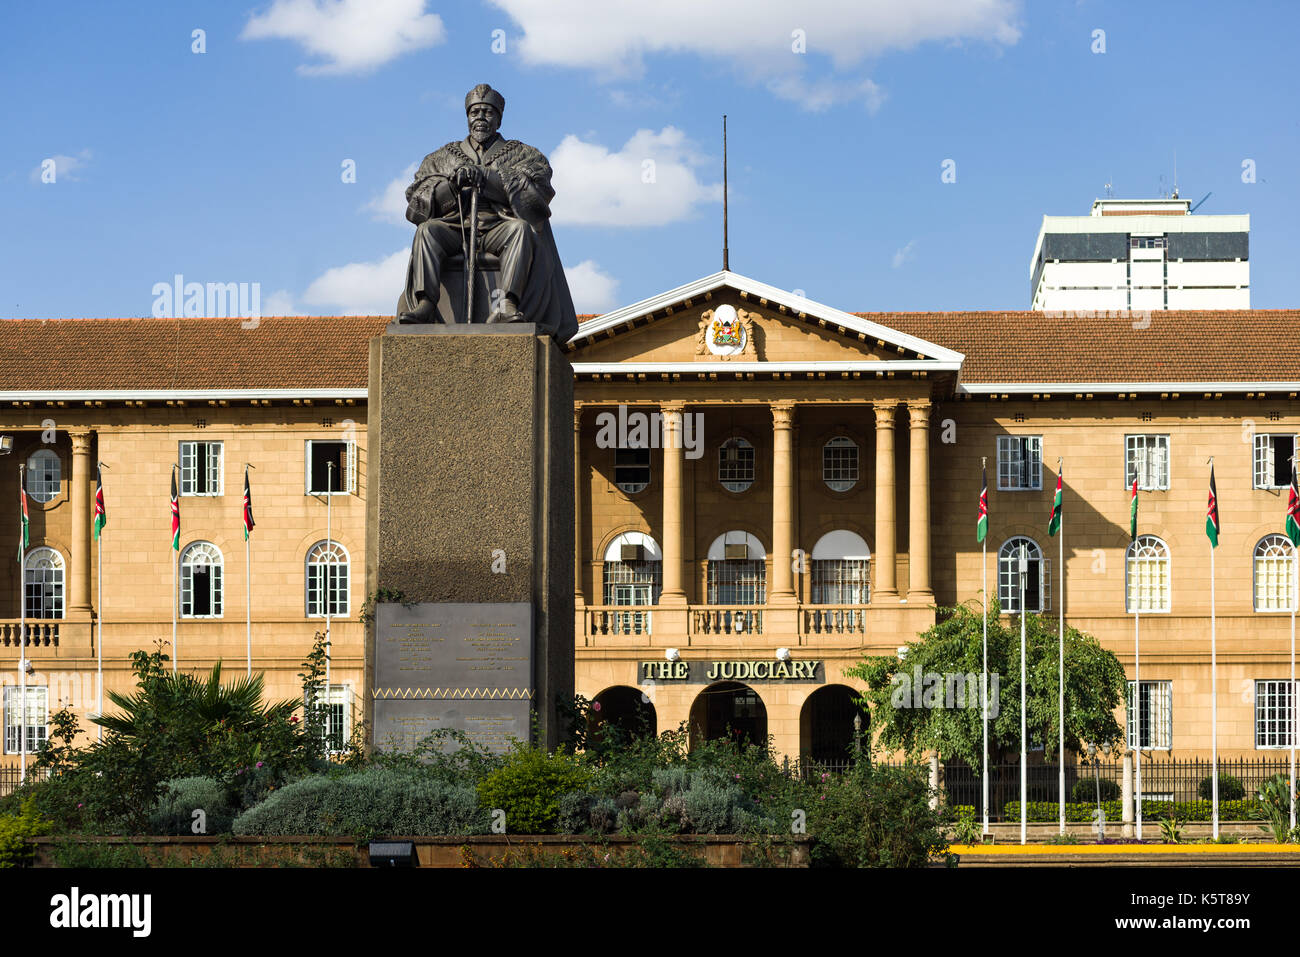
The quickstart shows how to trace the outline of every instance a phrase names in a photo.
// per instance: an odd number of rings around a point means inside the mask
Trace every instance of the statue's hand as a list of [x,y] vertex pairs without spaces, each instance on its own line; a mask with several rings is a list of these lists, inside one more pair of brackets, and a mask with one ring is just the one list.
[[483,171],[481,167],[470,165],[466,165],[457,169],[456,174],[456,182],[459,187],[481,186],[483,180]]

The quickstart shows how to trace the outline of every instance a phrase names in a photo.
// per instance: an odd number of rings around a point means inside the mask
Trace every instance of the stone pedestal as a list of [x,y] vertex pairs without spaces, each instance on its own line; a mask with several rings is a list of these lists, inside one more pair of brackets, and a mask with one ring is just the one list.
[[[573,382],[571,366],[554,342],[527,324],[489,325],[396,326],[371,341],[368,405],[366,591],[375,615],[368,624],[366,652],[367,716],[372,746],[407,743],[436,727],[458,728],[498,751],[508,735],[527,737],[529,708],[536,712],[544,745],[557,745],[556,697],[574,693],[574,600]],[[402,594],[402,602],[375,600],[381,592]]]

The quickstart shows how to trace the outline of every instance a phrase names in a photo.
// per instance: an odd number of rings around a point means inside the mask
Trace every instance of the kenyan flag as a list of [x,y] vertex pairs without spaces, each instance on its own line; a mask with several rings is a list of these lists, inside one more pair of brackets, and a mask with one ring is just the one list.
[[1300,487],[1297,483],[1297,475],[1295,461],[1292,465],[1292,479],[1289,491],[1289,499],[1285,529],[1287,534],[1294,546],[1300,547]]
[[1138,480],[1135,474],[1132,485],[1130,518],[1131,530],[1131,539],[1136,542],[1137,532],[1138,494]]
[[251,493],[248,474],[246,469],[245,476],[243,502],[243,508],[242,510],[243,518],[244,539],[247,541],[255,524],[253,517],[251,502]]
[[1220,530],[1220,523],[1217,504],[1217,493],[1213,466],[1212,463],[1208,496],[1207,515],[1205,530],[1213,548],[1217,547]]
[[987,472],[985,467],[982,473],[982,485],[979,500],[977,523],[977,543],[985,540],[988,528]]
[[102,483],[101,469],[97,466],[97,475],[95,497],[95,507],[93,523],[94,538],[99,539],[103,528],[107,525],[106,508]]
[[174,550],[179,551],[180,529],[180,513],[175,470],[173,470],[171,480],[171,493],[170,502],[171,514],[172,546]]
[[1063,479],[1063,475],[1058,472],[1058,480],[1056,486],[1052,511],[1048,527],[1048,532],[1049,536],[1055,536],[1061,526],[1062,515]]
[[18,559],[21,563],[28,547],[30,538],[29,525],[29,517],[27,503],[27,495],[20,479],[20,503],[21,525],[20,545]]

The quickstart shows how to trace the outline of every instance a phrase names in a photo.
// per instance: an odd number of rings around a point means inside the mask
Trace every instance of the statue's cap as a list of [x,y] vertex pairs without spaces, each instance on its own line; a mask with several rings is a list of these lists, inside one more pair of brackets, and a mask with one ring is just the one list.
[[466,95],[465,102],[466,113],[475,103],[487,103],[495,107],[499,114],[504,112],[504,97],[488,84],[478,84]]

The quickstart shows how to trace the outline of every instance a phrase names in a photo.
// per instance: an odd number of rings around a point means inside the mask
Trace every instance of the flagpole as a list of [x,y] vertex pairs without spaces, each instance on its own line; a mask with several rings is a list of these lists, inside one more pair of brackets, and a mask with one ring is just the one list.
[[332,514],[333,478],[335,463],[330,462],[326,464],[328,469],[327,490],[327,535],[326,548],[327,562],[325,568],[323,593],[326,619],[325,648],[325,727],[328,747],[329,722],[330,714],[329,707],[331,687],[331,591],[333,583]]
[[[1297,718],[1300,712],[1297,706],[1296,661],[1296,608],[1300,585],[1300,563],[1297,559],[1295,542],[1293,539],[1292,560],[1292,593],[1290,623],[1290,700],[1291,705],[1289,783],[1290,800],[1289,823],[1291,830],[1295,829],[1297,821],[1296,796],[1296,739],[1300,730],[1297,726]],[[1295,495],[1297,488],[1296,457],[1294,453],[1291,459],[1292,467],[1292,484],[1289,495]]]
[[[1141,582],[1138,576],[1139,565],[1135,562],[1134,567],[1135,675],[1134,691],[1133,695],[1135,728],[1136,802],[1136,836],[1139,842],[1142,838],[1142,826],[1141,743],[1140,663],[1140,622]],[[1136,543],[1136,506],[1138,481],[1135,475],[1133,486],[1133,497],[1132,540]]]
[[[25,525],[20,530],[20,629],[19,636],[20,654],[18,664],[20,689],[19,704],[18,739],[20,758],[20,783],[25,779],[26,765],[26,746],[27,694],[26,682],[27,650],[28,645],[26,626],[25,595],[25,555],[28,544]],[[19,464],[19,483],[20,503],[23,510],[20,514],[20,526],[26,516],[25,466]]]
[[1058,517],[1059,542],[1058,562],[1061,593],[1059,613],[1059,668],[1058,691],[1059,715],[1058,785],[1059,809],[1059,827],[1061,835],[1065,835],[1065,813],[1064,720],[1064,616],[1066,589],[1066,567],[1064,562],[1063,487],[1063,458],[1058,457],[1058,480],[1061,484],[1062,507]]
[[[1215,568],[1216,541],[1211,540],[1211,705],[1212,759],[1212,836],[1217,841],[1220,834],[1219,801],[1219,780],[1217,754],[1217,666]],[[1211,468],[1211,496],[1214,501],[1214,525],[1218,526],[1217,509],[1217,495],[1214,490],[1213,467],[1213,455],[1208,461]],[[1207,531],[1210,517],[1207,514]]]
[[[178,673],[178,660],[179,656],[178,643],[178,600],[179,584],[178,580],[179,552],[178,541],[174,540],[172,544],[173,554],[172,562],[173,568],[173,584],[172,655],[174,676]],[[176,472],[180,466],[174,463],[172,476],[173,486],[176,491],[176,498],[172,504],[177,511],[172,514],[178,515],[180,490],[176,480]]]
[[[99,524],[96,531],[97,551],[97,601],[96,616],[97,686],[97,717],[102,717],[103,705],[102,635],[103,603],[102,578],[103,572],[103,524]],[[98,497],[102,489],[102,480],[97,472],[97,495],[96,510],[101,506]],[[97,740],[102,741],[103,725],[97,725]],[[108,468],[103,462],[97,462],[97,470]]]
[[1027,841],[1027,760],[1026,667],[1026,591],[1028,572],[1027,547],[1022,543],[1019,557],[1021,638],[1020,655],[1021,660],[1020,691],[1021,742],[1020,771],[1021,782],[1020,797],[1021,822],[1020,829],[1020,842],[1023,846]]
[[248,469],[253,467],[246,462],[245,471],[245,496],[241,519],[244,524],[244,530],[246,557],[246,638],[247,676],[251,678],[251,580],[252,576],[251,559],[251,533],[247,524],[247,511],[250,507],[248,477]]
[[[982,697],[983,703],[983,758],[982,767],[983,833],[986,837],[990,833],[989,822],[989,770],[988,739],[988,669],[987,652],[989,600],[987,585],[987,511],[984,516],[985,520],[985,533],[981,541],[982,547],[983,643]],[[982,495],[986,495],[986,457],[982,457]]]

